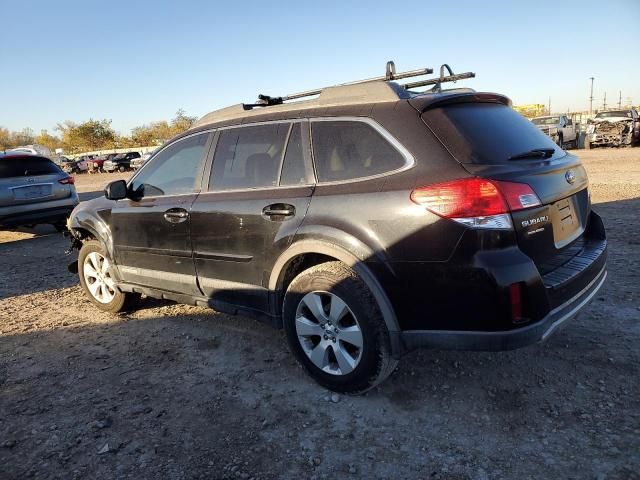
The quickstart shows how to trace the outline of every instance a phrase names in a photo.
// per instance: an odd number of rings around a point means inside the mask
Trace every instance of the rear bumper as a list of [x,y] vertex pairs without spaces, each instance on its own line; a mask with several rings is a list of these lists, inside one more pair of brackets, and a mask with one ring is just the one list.
[[455,331],[433,330],[410,330],[399,332],[393,336],[394,350],[404,353],[420,348],[429,348],[463,350],[495,351],[510,350],[522,347],[545,340],[567,322],[576,316],[596,294],[604,283],[607,273],[605,265],[586,287],[570,299],[557,307],[541,320],[521,328],[505,331]]
[[9,212],[5,213],[0,210],[0,227],[9,228],[24,225],[65,222],[79,201],[76,192],[71,197],[61,200],[37,204],[14,206]]

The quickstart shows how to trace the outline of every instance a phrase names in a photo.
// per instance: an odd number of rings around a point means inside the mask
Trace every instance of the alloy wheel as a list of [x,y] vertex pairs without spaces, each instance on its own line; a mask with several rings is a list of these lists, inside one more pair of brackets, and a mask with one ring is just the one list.
[[323,291],[313,291],[305,295],[300,301],[296,310],[295,325],[298,338],[303,350],[315,366],[325,372],[334,375],[346,375],[353,371],[360,362],[364,343],[361,329],[356,317],[346,303],[335,294]]
[[85,258],[83,264],[83,273],[87,287],[92,296],[100,303],[108,304],[114,299],[116,292],[115,284],[110,274],[110,264],[109,260],[98,252],[90,252]]

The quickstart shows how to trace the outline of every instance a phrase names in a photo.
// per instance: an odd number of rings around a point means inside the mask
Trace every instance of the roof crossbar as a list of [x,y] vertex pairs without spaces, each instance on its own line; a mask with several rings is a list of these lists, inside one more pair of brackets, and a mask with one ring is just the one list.
[[[441,91],[441,84],[447,82],[455,82],[459,80],[470,78],[475,78],[475,73],[471,72],[467,72],[455,75],[447,63],[440,66],[440,74],[439,78],[418,81],[405,84],[402,86],[407,90],[424,86],[434,85],[432,91],[436,92]],[[445,77],[444,73],[445,67],[449,74]]]

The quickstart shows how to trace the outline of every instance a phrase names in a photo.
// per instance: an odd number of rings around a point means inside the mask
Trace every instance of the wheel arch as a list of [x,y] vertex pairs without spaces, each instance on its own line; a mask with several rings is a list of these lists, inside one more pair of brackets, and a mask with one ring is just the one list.
[[111,258],[114,258],[112,235],[109,226],[106,221],[82,211],[77,211],[71,218],[69,222],[69,229],[76,238],[81,241],[91,237],[101,242],[107,250]]
[[362,259],[373,256],[373,252],[366,256],[361,258],[345,248],[325,240],[305,239],[293,243],[278,259],[275,263],[269,279],[269,290],[276,292],[284,292],[293,277],[291,268],[294,267],[295,275],[305,269],[318,264],[330,261],[340,261],[352,268],[365,283],[370,290],[379,305],[384,320],[389,332],[399,332],[400,328],[392,305],[379,280]]

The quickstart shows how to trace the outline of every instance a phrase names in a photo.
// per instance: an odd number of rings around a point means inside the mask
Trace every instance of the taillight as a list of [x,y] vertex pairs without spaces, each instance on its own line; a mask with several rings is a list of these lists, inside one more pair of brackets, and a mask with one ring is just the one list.
[[496,229],[511,229],[512,225],[509,212],[540,205],[540,201],[529,185],[525,184],[491,180],[473,177],[421,187],[412,191],[411,196],[412,201],[445,218],[451,219],[470,227]]
[[493,181],[498,187],[500,191],[504,196],[508,204],[511,211],[516,211],[541,205],[540,200],[530,186],[526,184],[520,183],[497,181]]
[[65,185],[74,184],[75,182],[75,178],[72,176],[68,176],[58,181],[59,183]]

